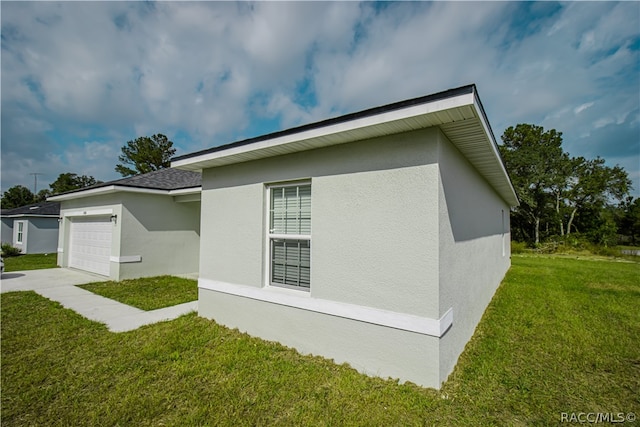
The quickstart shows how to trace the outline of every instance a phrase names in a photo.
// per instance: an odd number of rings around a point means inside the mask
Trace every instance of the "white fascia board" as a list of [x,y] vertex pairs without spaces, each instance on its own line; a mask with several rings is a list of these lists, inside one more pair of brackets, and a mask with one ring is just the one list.
[[169,190],[168,194],[172,196],[187,195],[193,194],[197,194],[201,193],[202,188],[200,187],[192,187],[188,188],[173,190]]
[[93,196],[110,194],[118,192],[151,194],[166,195],[173,196],[173,195],[196,194],[201,193],[201,187],[193,187],[175,190],[166,190],[142,188],[131,187],[125,186],[112,185],[108,186],[55,196],[48,197],[47,200],[54,201],[63,201]]
[[315,128],[300,132],[230,148],[172,162],[172,167],[179,168],[202,162],[275,147],[302,141],[311,142],[315,139],[363,128],[415,117],[432,114],[441,111],[448,110],[465,106],[474,105],[475,101],[474,93],[469,93],[400,109],[338,123],[322,127]]
[[89,196],[107,194],[115,192],[115,185],[108,186],[71,193],[54,196],[47,197],[47,201],[61,201],[70,200],[78,198],[88,197]]
[[506,201],[513,206],[519,206],[519,202],[514,188],[513,187],[503,162],[497,146],[497,142],[495,140],[483,113],[482,112],[482,108],[478,102],[476,97],[474,95],[474,106],[477,115],[490,142],[490,148],[494,157],[495,157],[500,168],[501,173],[505,178],[511,193],[511,199]]
[[93,196],[110,194],[118,192],[136,193],[168,195],[172,193],[168,190],[150,189],[113,185],[66,194],[56,196],[48,197],[47,200],[54,201],[63,201]]
[[453,308],[449,309],[440,319],[436,319],[347,303],[315,298],[311,297],[307,292],[283,290],[270,287],[260,288],[234,284],[200,278],[198,282],[198,288],[266,302],[344,318],[417,333],[441,338],[453,324]]

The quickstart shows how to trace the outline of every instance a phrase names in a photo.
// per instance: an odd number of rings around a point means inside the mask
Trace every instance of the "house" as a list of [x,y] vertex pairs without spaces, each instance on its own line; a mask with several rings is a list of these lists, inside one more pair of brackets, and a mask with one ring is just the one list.
[[174,168],[202,173],[199,288],[199,314],[224,325],[310,353],[347,363],[364,373],[439,388],[450,374],[510,264],[509,209],[519,204],[474,84],[176,157],[171,163]]
[[11,209],[3,209],[0,214],[1,222],[1,243],[8,243],[17,248],[24,254],[56,253],[58,238],[58,221],[60,209],[60,204],[56,202],[42,202]]
[[171,169],[162,169],[157,171],[116,180],[53,196],[48,199],[60,203],[60,228],[58,248],[58,265],[87,271],[116,280],[168,274],[189,274],[198,272],[200,224],[200,199],[201,173]]

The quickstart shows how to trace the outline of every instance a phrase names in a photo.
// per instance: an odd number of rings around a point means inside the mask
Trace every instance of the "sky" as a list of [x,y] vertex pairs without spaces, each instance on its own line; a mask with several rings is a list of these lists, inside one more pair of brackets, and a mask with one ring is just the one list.
[[138,137],[161,133],[173,141],[179,155],[357,111],[475,83],[497,141],[507,127],[526,122],[563,132],[563,149],[573,156],[603,157],[609,166],[622,165],[633,180],[633,196],[640,197],[640,2],[402,2],[394,3],[352,2],[1,2],[1,192],[16,184],[34,188],[34,173],[38,173],[38,191],[46,187],[62,173],[70,172],[106,181],[121,178],[115,169],[122,146]]

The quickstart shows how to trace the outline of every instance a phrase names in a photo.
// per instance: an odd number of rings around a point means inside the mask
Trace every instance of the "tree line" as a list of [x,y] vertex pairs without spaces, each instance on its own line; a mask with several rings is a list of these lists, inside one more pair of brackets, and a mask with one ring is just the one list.
[[[124,177],[146,173],[171,166],[169,161],[176,151],[172,142],[164,134],[155,134],[150,137],[139,137],[126,143],[121,149],[121,154],[118,158],[120,162],[114,169]],[[67,172],[59,175],[56,180],[49,184],[49,188],[40,190],[36,195],[27,186],[19,185],[10,188],[3,193],[0,202],[2,209],[9,209],[44,201],[50,196],[103,183],[92,176],[80,175],[75,173]]]
[[634,199],[628,194],[632,188],[627,172],[620,166],[606,166],[603,158],[588,159],[583,157],[572,157],[562,149],[562,133],[553,129],[545,131],[543,127],[529,124],[520,124],[507,128],[502,136],[502,145],[498,147],[521,205],[511,211],[512,238],[517,241],[523,241],[535,246],[548,239],[566,238],[575,232],[595,244],[612,245],[622,242],[634,244],[640,240],[640,199]]
[[[511,230],[513,239],[535,245],[545,240],[558,237],[563,238],[577,233],[596,244],[613,245],[621,239],[632,244],[640,243],[640,200],[630,196],[631,182],[626,171],[620,166],[608,167],[603,158],[588,159],[581,157],[572,157],[562,149],[562,133],[553,129],[545,131],[543,127],[530,124],[520,124],[505,129],[499,149],[521,205],[511,211]],[[172,143],[164,134],[156,134],[149,137],[140,137],[127,142],[122,148],[115,170],[124,177],[150,172],[170,166],[170,159],[176,153]],[[49,187],[35,195],[27,188],[19,185],[9,189],[3,194],[1,202],[2,208],[17,207],[44,200],[49,196],[101,183],[92,176],[62,173]]]

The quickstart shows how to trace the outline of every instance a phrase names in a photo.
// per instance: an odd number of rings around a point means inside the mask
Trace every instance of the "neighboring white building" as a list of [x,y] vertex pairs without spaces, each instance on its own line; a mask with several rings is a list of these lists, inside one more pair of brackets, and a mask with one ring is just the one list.
[[1,219],[1,239],[2,243],[8,243],[17,248],[24,254],[56,253],[58,238],[58,221],[60,208],[60,204],[56,202],[41,202],[11,209],[3,209],[0,215]]
[[362,372],[437,388],[447,379],[510,264],[509,209],[519,204],[474,85],[417,98],[174,158],[171,167],[202,172],[199,302],[199,315],[259,337],[349,364]]
[[115,280],[167,274],[189,274],[198,272],[200,222],[200,191],[201,177],[199,173],[169,169],[162,169],[151,173],[121,179],[54,196],[47,199],[61,202],[59,243],[57,249],[59,266],[79,269],[102,275]]

